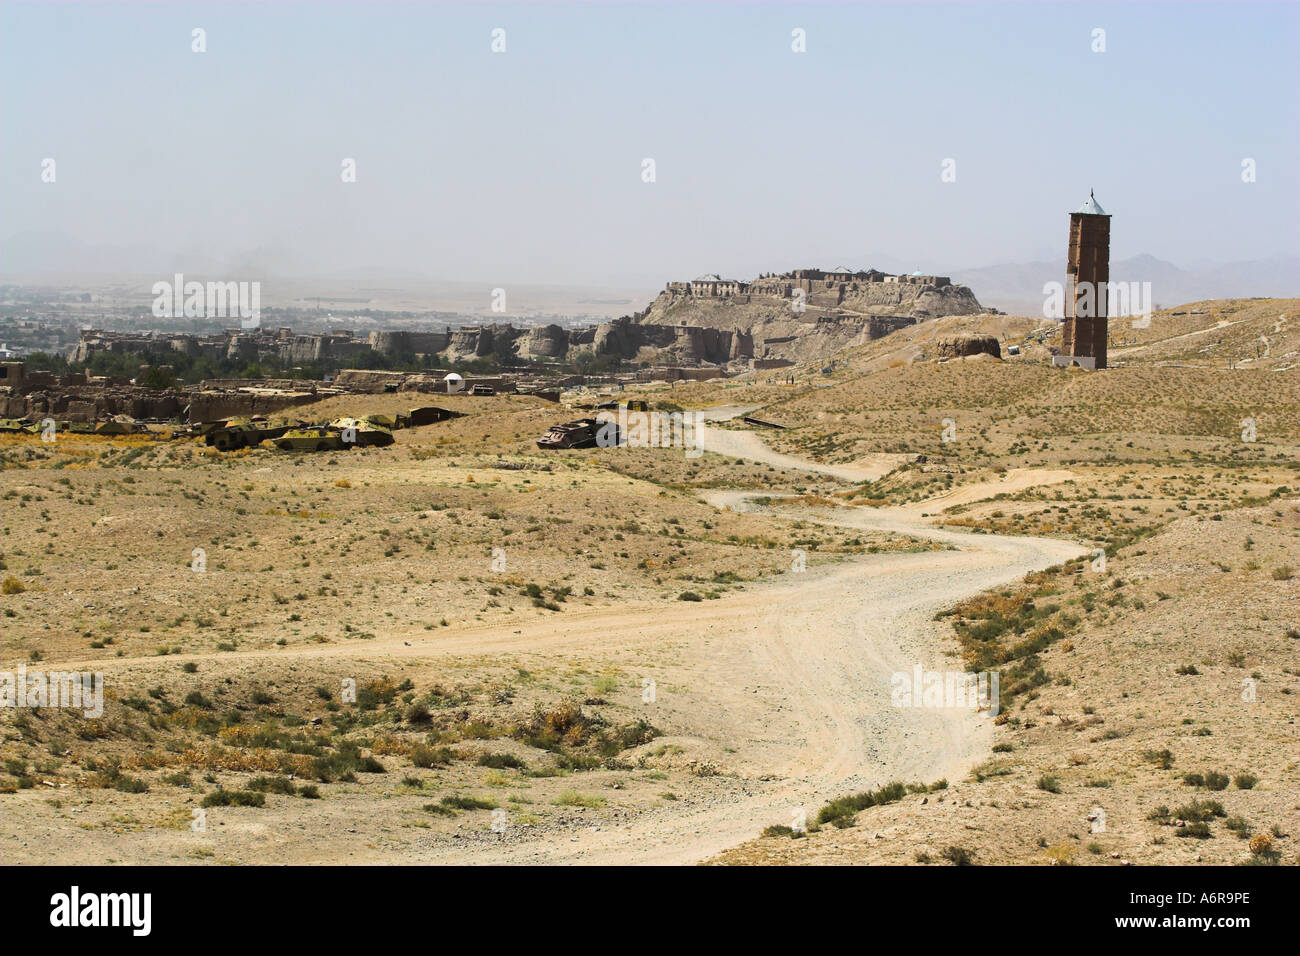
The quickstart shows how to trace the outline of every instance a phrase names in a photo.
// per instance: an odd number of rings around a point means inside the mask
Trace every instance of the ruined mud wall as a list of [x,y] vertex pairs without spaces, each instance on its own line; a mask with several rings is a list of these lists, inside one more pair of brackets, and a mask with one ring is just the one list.
[[108,389],[87,386],[45,391],[36,391],[23,395],[12,394],[0,397],[3,413],[0,417],[39,420],[46,417],[77,422],[92,422],[116,415],[126,415],[136,419],[167,420],[181,415],[189,400],[189,394],[181,390],[154,390],[126,387]]

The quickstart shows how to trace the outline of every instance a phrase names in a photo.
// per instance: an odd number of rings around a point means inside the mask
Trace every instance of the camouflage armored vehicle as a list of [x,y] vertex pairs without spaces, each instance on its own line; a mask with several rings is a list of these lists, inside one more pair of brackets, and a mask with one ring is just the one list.
[[332,430],[338,430],[346,444],[364,447],[380,447],[394,444],[395,438],[390,429],[377,424],[368,419],[340,418],[330,422],[328,427]]
[[408,415],[409,427],[418,427],[458,417],[463,417],[463,413],[434,406],[424,406],[411,409]]
[[275,440],[285,434],[292,426],[288,424],[272,425],[265,421],[238,421],[232,420],[219,427],[207,432],[204,437],[206,445],[215,447],[221,451],[230,451],[249,446],[255,446],[266,439]]
[[611,447],[618,444],[618,425],[613,422],[606,422],[591,418],[588,418],[553,426],[536,443],[539,448],[548,449],[588,448],[600,446]]
[[100,423],[95,427],[94,432],[101,435],[122,435],[148,433],[147,427],[140,423],[126,416],[115,416],[115,417]]
[[329,451],[342,450],[349,447],[343,440],[340,430],[326,426],[311,426],[300,428],[291,428],[272,440],[278,449],[294,451]]
[[411,416],[407,413],[399,413],[390,414],[370,414],[363,416],[361,420],[389,430],[393,430],[411,427]]

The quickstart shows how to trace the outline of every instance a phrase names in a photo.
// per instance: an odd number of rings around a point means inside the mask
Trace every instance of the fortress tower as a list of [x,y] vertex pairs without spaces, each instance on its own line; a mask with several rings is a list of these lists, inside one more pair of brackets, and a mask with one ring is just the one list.
[[1110,218],[1099,205],[1090,191],[1090,197],[1079,210],[1071,214],[1067,270],[1068,275],[1063,333],[1062,354],[1054,358],[1054,364],[1067,366],[1073,362],[1090,369],[1102,369],[1107,367],[1108,299]]

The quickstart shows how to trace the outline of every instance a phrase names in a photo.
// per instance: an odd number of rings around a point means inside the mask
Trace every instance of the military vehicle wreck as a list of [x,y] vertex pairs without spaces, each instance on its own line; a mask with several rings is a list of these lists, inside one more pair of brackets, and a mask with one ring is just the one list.
[[617,423],[601,421],[591,418],[587,418],[552,426],[536,443],[540,449],[561,449],[603,447],[616,447],[619,443],[619,432]]
[[273,425],[264,419],[234,420],[204,423],[193,428],[191,434],[202,435],[207,445],[226,451],[255,446],[264,441],[271,441],[278,449],[290,451],[335,451],[355,447],[385,447],[395,443],[394,430],[421,426],[460,417],[462,413],[434,406],[420,406],[403,413],[375,413],[359,417],[340,417],[326,423],[288,422]]
[[[274,440],[290,429],[291,424],[272,425],[265,421],[247,421],[231,420],[226,422],[205,423],[200,428],[207,446],[215,447],[220,451],[231,451],[246,447],[256,446],[265,440]],[[209,424],[215,425],[212,429],[203,430]]]
[[289,451],[333,451],[342,450],[350,446],[344,442],[342,432],[329,426],[311,426],[289,429],[272,441],[278,449]]

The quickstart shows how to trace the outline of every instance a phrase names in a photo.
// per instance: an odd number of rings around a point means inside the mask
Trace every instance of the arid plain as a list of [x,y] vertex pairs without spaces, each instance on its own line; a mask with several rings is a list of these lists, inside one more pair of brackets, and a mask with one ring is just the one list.
[[[307,455],[257,448],[222,454],[191,438],[5,435],[3,439],[3,668],[102,671],[108,700],[102,720],[50,709],[5,709],[0,780],[0,847],[8,863],[90,859],[119,863],[451,862],[874,863],[1296,863],[1300,853],[1300,768],[1295,695],[1300,686],[1300,300],[1228,300],[1155,314],[1101,373],[1051,368],[1045,348],[937,362],[930,346],[937,335],[978,332],[1018,341],[1041,321],[987,315],[931,320],[795,371],[793,386],[767,374],[624,393],[660,408],[715,409],[698,459],[666,447],[539,451],[535,438],[573,413],[528,396],[447,397],[462,418],[399,432],[395,446]],[[998,710],[896,707],[891,678],[914,669],[1000,673]],[[293,411],[305,418],[405,410],[409,396],[341,396]],[[730,415],[741,408],[788,427],[754,430]]]

